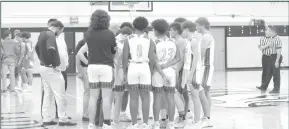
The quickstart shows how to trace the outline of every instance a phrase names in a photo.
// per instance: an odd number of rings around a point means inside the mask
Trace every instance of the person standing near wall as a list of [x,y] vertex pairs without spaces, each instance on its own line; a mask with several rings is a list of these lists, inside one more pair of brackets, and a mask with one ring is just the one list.
[[264,92],[267,90],[267,89],[273,75],[274,89],[268,93],[279,93],[280,91],[280,67],[282,60],[281,50],[282,46],[282,42],[279,36],[278,35],[276,27],[272,26],[268,26],[265,33],[265,37],[262,37],[260,40],[259,48],[261,51],[263,55],[262,56],[262,66],[263,70],[262,73],[262,77],[261,86],[256,88]]

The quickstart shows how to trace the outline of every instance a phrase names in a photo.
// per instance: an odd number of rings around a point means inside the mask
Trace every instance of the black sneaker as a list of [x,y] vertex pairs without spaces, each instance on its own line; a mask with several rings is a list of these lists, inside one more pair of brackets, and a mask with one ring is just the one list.
[[71,121],[67,122],[60,122],[58,123],[60,127],[61,126],[74,126],[78,124],[74,122],[69,122]]
[[281,92],[277,90],[273,90],[268,93],[273,94],[279,94]]
[[82,116],[82,121],[89,121],[89,118],[83,117]]
[[49,122],[43,122],[43,126],[46,126],[57,125],[57,122],[51,121]]

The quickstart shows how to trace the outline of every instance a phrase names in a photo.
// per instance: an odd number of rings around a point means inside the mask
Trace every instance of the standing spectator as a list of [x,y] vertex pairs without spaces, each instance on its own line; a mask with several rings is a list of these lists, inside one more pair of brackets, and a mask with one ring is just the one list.
[[15,35],[14,39],[18,44],[19,49],[18,53],[19,52],[17,55],[17,63],[15,67],[15,87],[10,87],[11,89],[15,89],[14,88],[22,92],[23,88],[22,90],[22,84],[19,79],[21,78],[19,78],[21,74],[21,70],[23,66],[22,65],[22,61],[24,57],[25,47],[25,43],[22,42],[21,35],[21,31],[19,30],[15,30],[14,33],[14,37]]
[[42,106],[43,125],[53,125],[57,124],[57,123],[53,121],[54,117],[55,117],[52,112],[53,106],[52,108],[54,102],[52,98],[55,97],[58,107],[59,126],[73,126],[77,124],[69,121],[67,116],[66,115],[66,102],[65,95],[66,97],[64,82],[65,84],[63,77],[59,68],[60,64],[61,63],[57,45],[56,42],[56,37],[55,35],[60,31],[62,24],[60,21],[54,21],[53,23],[52,21],[48,31],[45,31],[41,32],[38,38],[38,41],[35,48],[37,55],[40,61],[40,68],[39,72],[41,76],[44,90],[43,107]]
[[261,51],[263,55],[262,56],[262,69],[263,67],[262,76],[262,82],[260,87],[256,87],[259,89],[263,92],[265,92],[267,89],[273,75],[274,89],[268,93],[279,93],[280,91],[280,65],[282,61],[281,49],[282,47],[282,42],[279,36],[278,35],[276,27],[272,26],[268,26],[265,33],[266,36],[261,38],[259,46],[259,48]]
[[15,68],[17,64],[18,59],[17,58],[18,52],[19,52],[18,48],[19,43],[12,39],[11,40],[12,35],[9,29],[4,32],[4,40],[1,42],[3,51],[3,56],[1,53],[2,58],[1,59],[1,65],[2,69],[1,73],[2,77],[2,81],[1,90],[4,92],[8,91],[7,90],[6,77],[7,79],[7,72],[9,72],[10,82],[10,88],[14,88],[16,84],[15,83]]

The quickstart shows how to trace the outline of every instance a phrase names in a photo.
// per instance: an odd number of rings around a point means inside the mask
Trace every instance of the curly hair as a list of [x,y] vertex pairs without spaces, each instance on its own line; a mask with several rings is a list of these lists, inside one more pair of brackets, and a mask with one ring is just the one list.
[[120,29],[125,28],[123,27],[128,27],[132,29],[133,27],[133,25],[129,22],[124,22],[120,25]]
[[132,33],[132,29],[128,27],[124,27],[120,29],[120,33],[126,35],[131,35]]
[[110,24],[110,17],[106,11],[102,10],[95,10],[93,14],[91,15],[89,28],[93,30],[100,29],[108,29]]
[[143,31],[147,28],[148,24],[149,24],[147,19],[144,17],[138,16],[140,17],[135,18],[133,22],[133,24],[134,28],[138,30]]
[[167,31],[169,27],[169,25],[167,21],[163,19],[158,19],[154,21],[153,20],[152,25],[153,29],[155,30],[160,34],[165,34]]

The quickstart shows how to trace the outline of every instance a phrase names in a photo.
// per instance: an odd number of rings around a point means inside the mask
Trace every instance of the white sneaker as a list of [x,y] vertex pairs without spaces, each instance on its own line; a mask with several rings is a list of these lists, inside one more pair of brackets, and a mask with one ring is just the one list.
[[184,127],[184,129],[202,129],[202,125],[201,127],[202,122],[200,121],[196,123],[191,122],[190,124],[186,124]]
[[94,124],[90,123],[89,122],[88,129],[96,129],[96,126]]
[[167,122],[169,120],[166,119],[165,121],[161,120],[160,121],[160,128],[166,128]]
[[139,129],[150,129],[150,126],[148,124],[144,123],[143,123],[139,125]]
[[23,92],[27,93],[28,92],[32,92],[32,86],[30,85],[26,85],[28,86],[24,86],[24,88]]
[[138,124],[136,122],[136,124],[128,126],[126,129],[140,129]]
[[114,129],[112,125],[108,125],[104,124],[103,125],[102,129]]
[[22,92],[23,90],[21,86],[16,86],[14,89],[17,91]]
[[174,122],[168,122],[167,127],[166,125],[166,129],[175,129]]
[[214,127],[213,126],[211,123],[210,119],[209,119],[206,117],[205,116],[202,120],[202,128]]
[[193,113],[191,112],[187,112],[186,117],[186,119],[192,119],[193,117]]
[[160,129],[160,123],[159,122],[155,122],[153,126],[153,129]]
[[129,115],[125,113],[124,113],[120,115],[120,122],[131,122],[131,119]]

